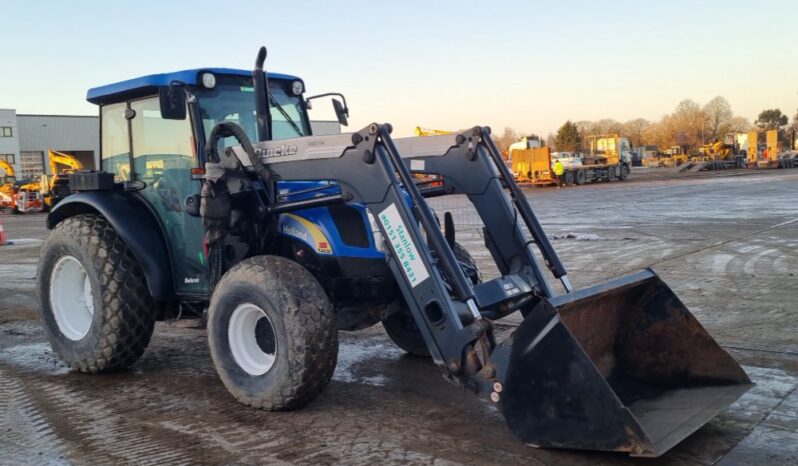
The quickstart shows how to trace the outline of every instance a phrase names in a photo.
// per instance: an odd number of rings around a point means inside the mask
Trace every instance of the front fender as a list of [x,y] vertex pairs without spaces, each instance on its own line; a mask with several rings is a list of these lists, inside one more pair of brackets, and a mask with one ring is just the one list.
[[108,221],[125,243],[143,270],[149,291],[152,297],[159,301],[167,301],[175,297],[171,269],[170,258],[162,229],[149,206],[136,195],[130,192],[120,191],[87,191],[70,195],[57,204],[49,213],[46,222],[47,228],[52,229],[60,222],[72,216],[84,214],[99,214]]

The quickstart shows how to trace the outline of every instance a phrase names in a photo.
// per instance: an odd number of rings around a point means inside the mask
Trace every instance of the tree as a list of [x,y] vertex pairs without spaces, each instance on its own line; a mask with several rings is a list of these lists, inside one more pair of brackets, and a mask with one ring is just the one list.
[[762,111],[755,122],[758,127],[763,130],[780,130],[789,123],[788,117],[782,113],[780,109],[768,109]]
[[694,147],[703,144],[702,123],[704,115],[698,104],[688,98],[678,104],[673,114],[663,120],[666,123],[667,131],[670,135],[674,145],[686,145]]
[[546,146],[548,146],[552,148],[556,148],[556,138],[554,134],[550,132],[546,138]]
[[754,129],[754,127],[747,118],[739,116],[733,116],[727,123],[727,132],[732,132],[739,133],[748,132]]
[[584,135],[595,134],[594,130],[595,124],[594,122],[585,120],[581,120],[574,123],[580,135]]
[[606,118],[597,121],[593,123],[592,134],[596,135],[613,134],[617,134],[622,132],[623,126],[621,123],[613,119]]
[[566,151],[570,152],[580,150],[581,148],[581,135],[576,125],[569,120],[568,119],[558,130],[555,139],[555,149],[558,151]]
[[787,146],[792,150],[798,149],[798,145],[796,139],[798,136],[798,112],[795,113],[792,124],[786,128],[785,132],[785,136],[788,141]]
[[717,96],[704,105],[702,110],[704,117],[703,125],[705,138],[708,142],[721,139],[725,133],[729,132],[728,127],[729,121],[734,117],[729,102],[721,96]]
[[629,139],[633,147],[638,147],[643,145],[644,133],[651,124],[649,121],[642,118],[638,118],[628,121],[623,124],[621,135]]
[[494,135],[494,139],[496,144],[501,151],[504,152],[508,151],[511,144],[520,140],[520,136],[518,134],[515,130],[509,127],[505,127],[501,136]]

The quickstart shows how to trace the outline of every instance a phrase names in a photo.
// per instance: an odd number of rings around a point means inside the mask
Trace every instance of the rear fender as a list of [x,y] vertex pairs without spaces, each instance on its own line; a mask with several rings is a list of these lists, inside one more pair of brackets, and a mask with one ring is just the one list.
[[83,214],[99,214],[107,220],[125,243],[143,270],[149,291],[152,297],[159,301],[167,301],[174,298],[174,292],[169,251],[165,242],[161,226],[147,204],[133,193],[113,191],[89,191],[72,194],[60,202],[49,213],[46,222],[47,228],[52,229],[60,222],[70,217]]

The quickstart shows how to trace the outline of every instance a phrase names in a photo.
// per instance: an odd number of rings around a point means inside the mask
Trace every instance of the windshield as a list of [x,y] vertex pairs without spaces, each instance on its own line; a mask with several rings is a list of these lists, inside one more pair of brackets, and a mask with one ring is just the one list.
[[[204,89],[197,92],[205,135],[209,134],[215,125],[223,121],[230,121],[242,126],[253,143],[257,140],[257,124],[252,82],[251,77],[241,76],[217,76],[217,85],[212,89]],[[282,139],[310,135],[309,127],[300,97],[287,93],[292,81],[271,79],[269,83],[269,87],[271,99],[272,139]],[[238,144],[233,138],[227,138],[223,143],[224,147]]]

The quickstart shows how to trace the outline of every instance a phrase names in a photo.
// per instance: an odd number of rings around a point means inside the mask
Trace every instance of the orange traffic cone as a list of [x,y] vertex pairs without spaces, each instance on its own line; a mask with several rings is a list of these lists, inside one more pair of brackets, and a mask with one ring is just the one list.
[[2,220],[0,220],[0,246],[5,245],[7,241],[6,234],[3,225]]

